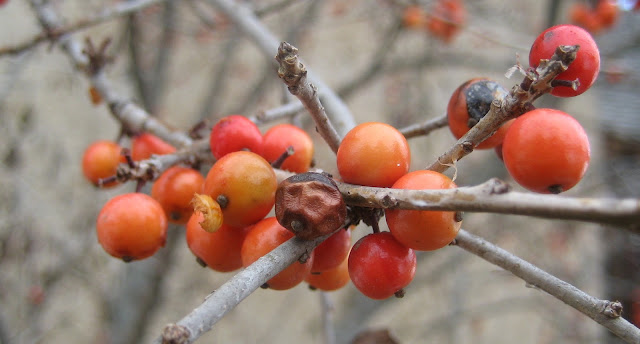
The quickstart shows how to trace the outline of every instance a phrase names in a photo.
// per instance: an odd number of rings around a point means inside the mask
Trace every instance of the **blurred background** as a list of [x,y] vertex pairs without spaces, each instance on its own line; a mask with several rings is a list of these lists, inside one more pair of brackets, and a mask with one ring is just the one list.
[[[97,139],[117,139],[120,128],[105,105],[92,105],[87,77],[77,71],[57,45],[46,42],[20,53],[0,55],[0,322],[0,343],[148,343],[158,336],[166,323],[176,322],[202,302],[205,297],[232,276],[199,267],[185,243],[183,227],[171,227],[168,245],[150,259],[126,264],[107,255],[96,241],[94,221],[102,205],[112,196],[135,190],[132,183],[108,190],[97,189],[82,177],[81,159],[84,148]],[[576,21],[576,4],[595,9],[599,1],[513,1],[485,0],[463,1],[464,16],[450,37],[429,33],[424,13],[417,22],[407,21],[407,7],[415,6],[426,13],[435,13],[440,1],[362,0],[267,0],[246,2],[279,39],[294,44],[310,69],[343,97],[358,122],[382,121],[401,127],[443,115],[451,93],[466,80],[477,77],[490,77],[509,89],[523,78],[520,73],[506,79],[505,72],[520,61],[526,68],[529,46],[540,32],[553,24]],[[288,100],[271,58],[266,56],[212,5],[214,0],[168,0],[131,16],[121,17],[76,33],[75,40],[112,38],[108,52],[116,58],[106,73],[121,94],[129,96],[154,115],[182,131],[200,121],[237,113],[253,117]],[[404,298],[374,301],[363,296],[351,285],[330,294],[337,343],[350,343],[356,335],[369,329],[386,329],[398,343],[618,343],[595,322],[514,276],[458,248],[448,247],[418,254],[418,271]],[[621,2],[612,24],[589,27],[601,49],[602,69],[594,88],[577,98],[542,97],[535,106],[557,108],[574,115],[589,132],[593,158],[585,179],[565,196],[594,197],[640,197],[640,12],[629,11],[634,1]],[[626,316],[640,318],[640,238],[623,230],[591,224],[492,214],[466,214],[462,226],[598,298],[623,301]],[[321,296],[303,284],[289,291],[257,290],[199,340],[203,343],[324,343],[321,318]],[[0,8],[0,49],[29,41],[42,30],[28,1],[10,0]],[[511,180],[493,150],[475,152],[457,164],[457,185],[474,185],[494,177]],[[424,168],[455,142],[447,127],[410,140],[413,170]],[[74,23],[118,2],[114,0],[51,0],[54,7],[67,23]],[[335,157],[315,132],[308,116],[303,113],[290,119],[314,135],[317,167],[336,173]],[[354,241],[371,230],[362,226],[355,230]],[[275,123],[260,125],[263,132]]]

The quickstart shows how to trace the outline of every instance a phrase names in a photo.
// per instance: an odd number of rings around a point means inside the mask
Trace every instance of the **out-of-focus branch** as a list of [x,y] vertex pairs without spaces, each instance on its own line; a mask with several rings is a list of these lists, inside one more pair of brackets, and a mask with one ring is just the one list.
[[333,318],[334,306],[331,299],[329,293],[320,290],[319,294],[321,306],[322,316],[321,315],[323,330],[324,344],[335,344],[336,342],[335,331],[333,323]]
[[324,236],[310,241],[304,241],[298,238],[292,238],[241,271],[205,298],[204,302],[190,313],[175,324],[168,324],[161,337],[156,339],[155,343],[173,343],[174,336],[183,340],[178,343],[191,343],[198,339],[201,335],[208,331],[228,312],[234,308],[243,300],[270,279],[304,255],[310,252],[328,236]]
[[279,63],[278,75],[288,87],[289,91],[301,101],[315,122],[317,130],[333,151],[337,154],[341,139],[328,117],[319,99],[317,89],[307,80],[307,71],[305,67],[300,61],[297,54],[298,49],[286,42],[282,42],[279,47],[276,59]]
[[410,125],[404,128],[398,129],[407,139],[415,137],[427,135],[434,130],[448,126],[448,119],[446,114],[430,119],[422,123],[418,123]]
[[341,87],[338,88],[338,94],[344,98],[349,98],[359,88],[369,83],[378,75],[383,71],[384,63],[388,56],[393,50],[393,46],[403,27],[402,19],[398,18],[392,23],[391,27],[387,29],[384,36],[375,52],[372,54],[373,58],[369,65],[363,72]]
[[623,226],[635,232],[640,233],[640,199],[605,199],[560,197],[556,195],[548,195],[511,191],[508,184],[495,178],[476,186],[439,190],[413,190],[367,187],[341,183],[337,183],[346,203],[352,205],[368,207],[423,210],[436,210],[486,212],[522,215],[556,219],[563,219],[612,224]]
[[259,125],[265,123],[283,118],[292,116],[296,114],[304,109],[304,105],[300,101],[296,100],[295,101],[287,103],[278,107],[260,112],[255,116],[249,117],[253,122]]
[[162,2],[167,0],[134,0],[130,1],[121,1],[110,7],[104,9],[97,14],[69,25],[60,26],[54,29],[46,30],[27,41],[12,46],[0,47],[0,56],[8,54],[9,55],[19,54],[35,46],[40,43],[55,39],[61,36],[83,29],[117,18],[133,13],[145,8]]
[[541,63],[535,72],[527,73],[522,83],[514,87],[505,98],[501,100],[497,99],[492,103],[489,112],[473,127],[457,141],[457,143],[430,165],[427,169],[439,172],[444,172],[455,162],[472,152],[476,146],[491,135],[507,120],[519,116],[530,109],[533,101],[552,89],[551,83],[557,75],[566,70],[571,62],[575,59],[579,46],[559,46],[550,60],[546,63]]
[[572,285],[555,277],[526,261],[486,241],[461,229],[453,244],[475,255],[512,273],[526,282],[544,291],[586,315],[608,329],[628,343],[640,343],[640,330],[621,316],[622,308],[620,303],[605,300],[601,300],[589,295]]
[[[128,99],[120,96],[110,83],[99,66],[90,66],[92,61],[85,53],[82,45],[69,34],[65,34],[59,38],[59,42],[72,61],[80,70],[87,71],[93,85],[110,107],[112,114],[121,122],[127,124],[127,128],[134,131],[148,131],[179,148],[191,145],[193,140],[186,134],[178,131],[171,130],[167,125],[152,117],[143,109]],[[32,0],[31,3],[42,26],[47,30],[55,30],[61,26],[61,20],[50,2],[42,0]]]
[[[267,58],[271,59],[276,54],[280,41],[262,24],[249,7],[241,3],[230,0],[208,0],[230,18],[233,23],[251,39]],[[355,126],[355,121],[349,109],[340,97],[307,67],[308,77],[310,82],[317,87],[324,105],[327,109],[328,116],[341,137],[345,135],[351,128]]]

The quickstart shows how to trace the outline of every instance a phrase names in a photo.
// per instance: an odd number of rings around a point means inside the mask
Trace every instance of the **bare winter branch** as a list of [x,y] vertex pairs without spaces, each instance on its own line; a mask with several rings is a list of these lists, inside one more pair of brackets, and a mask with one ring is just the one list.
[[316,87],[309,83],[307,77],[307,71],[304,65],[300,61],[297,54],[298,49],[286,42],[282,42],[279,47],[276,59],[279,64],[278,75],[288,87],[289,91],[301,101],[311,115],[316,125],[317,130],[333,151],[337,153],[341,140],[339,136],[326,114],[324,108],[320,102]]
[[586,315],[605,327],[628,343],[640,343],[640,330],[620,316],[621,304],[616,302],[601,300],[589,295],[572,285],[555,277],[526,261],[486,241],[461,229],[454,243],[463,249],[514,274],[528,283],[546,292]]
[[605,199],[561,197],[556,195],[548,195],[511,191],[509,184],[494,178],[480,185],[455,189],[437,190],[411,190],[367,187],[342,183],[338,183],[340,189],[347,204],[368,207],[422,210],[439,210],[485,212],[523,215],[557,219],[567,219],[620,225],[625,226],[636,232],[640,232],[640,199]]
[[[203,303],[175,324],[167,325],[172,327],[177,325],[189,332],[189,340],[183,343],[191,343],[198,339],[201,335],[207,332],[228,312],[234,308],[243,300],[270,279],[304,255],[310,252],[328,236],[324,236],[310,241],[293,238],[289,240],[241,271],[211,294],[206,297]],[[154,342],[158,344],[163,342],[161,337]]]
[[39,44],[50,40],[54,40],[59,37],[77,31],[117,18],[133,13],[145,8],[162,2],[167,0],[135,0],[133,1],[119,2],[112,6],[104,9],[97,14],[69,25],[60,26],[54,29],[47,30],[24,42],[11,46],[0,47],[0,56],[5,55],[14,55],[19,54]]
[[413,124],[399,130],[407,139],[415,137],[427,135],[434,130],[448,126],[448,119],[446,114],[430,119],[422,123]]
[[[231,19],[235,25],[249,37],[267,58],[271,59],[275,55],[280,42],[260,21],[250,8],[239,2],[228,0],[208,0],[215,6]],[[330,119],[340,136],[344,136],[351,128],[355,126],[355,121],[349,109],[339,96],[307,67],[307,72],[310,83],[316,86],[326,108]]]

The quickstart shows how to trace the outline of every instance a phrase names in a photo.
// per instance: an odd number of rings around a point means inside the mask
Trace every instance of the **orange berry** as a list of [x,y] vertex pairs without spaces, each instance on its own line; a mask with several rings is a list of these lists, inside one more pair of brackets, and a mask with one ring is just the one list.
[[402,16],[403,24],[406,28],[413,29],[418,28],[424,25],[425,15],[424,11],[420,6],[416,5],[412,5],[405,7]]
[[168,216],[169,221],[174,223],[183,224],[187,222],[193,211],[193,207],[191,201],[195,193],[201,192],[204,182],[204,177],[196,170],[189,168],[177,166],[173,166],[165,171],[154,183],[151,192],[151,196],[159,202]]
[[152,255],[165,244],[168,225],[166,215],[158,202],[149,196],[141,193],[129,193],[115,196],[104,205],[97,218],[96,228],[98,241],[107,253],[117,258],[127,261],[143,259]]
[[210,268],[216,271],[223,272],[228,272],[236,270],[242,267],[242,261],[240,253],[241,247],[248,230],[244,228],[234,227],[228,226],[223,224],[218,230],[212,233],[205,231],[200,224],[204,219],[201,213],[197,212],[192,214],[186,226],[186,240],[189,248],[194,255],[205,263]]
[[[386,220],[392,235],[402,244],[412,249],[425,251],[439,249],[449,244],[456,236],[462,224],[455,220],[455,212],[445,211],[431,211],[388,209],[384,212]],[[445,175],[437,172],[426,170],[421,170],[409,173],[398,180],[392,187],[397,189],[420,190],[434,190],[456,188],[455,183]]]
[[590,147],[587,135],[579,122],[569,115],[561,111],[553,109],[535,109],[517,118],[505,136],[502,150],[505,166],[513,178],[521,185],[529,190],[541,193],[557,193],[568,190],[577,184],[582,178],[588,166],[590,158]]
[[305,280],[311,287],[325,291],[332,291],[337,290],[345,286],[350,280],[348,268],[348,254],[339,265],[331,269],[320,272],[315,272],[308,274]]
[[216,162],[210,170],[205,180],[203,192],[210,196],[220,204],[223,212],[223,222],[231,226],[244,227],[256,223],[267,215],[275,203],[275,194],[277,187],[277,179],[272,167],[265,159],[255,153],[244,151],[237,151],[226,155]]
[[[82,162],[82,168],[84,176],[97,187],[100,179],[111,177],[116,175],[118,165],[124,161],[121,153],[122,149],[119,145],[111,141],[103,140],[92,143],[84,152]],[[100,185],[103,187],[112,187],[118,185],[118,181],[114,181],[107,184]]]
[[[244,266],[248,266],[280,245],[281,244],[294,237],[294,234],[279,224],[274,216],[262,220],[250,228],[242,245],[241,252],[242,261]],[[267,283],[269,288],[277,290],[286,290],[294,287],[303,281],[306,276],[310,273],[313,262],[313,252],[305,263],[295,262],[272,278]]]
[[348,132],[341,143],[337,153],[337,167],[344,182],[377,187],[390,187],[398,178],[407,173],[410,163],[410,150],[406,138],[396,129],[388,124],[377,122],[369,122],[358,125]]

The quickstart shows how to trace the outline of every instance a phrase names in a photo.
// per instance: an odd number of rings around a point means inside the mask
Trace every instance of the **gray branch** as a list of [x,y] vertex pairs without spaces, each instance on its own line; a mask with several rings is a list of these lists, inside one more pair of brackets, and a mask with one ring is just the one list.
[[486,241],[461,229],[454,243],[463,249],[479,257],[512,273],[526,282],[544,291],[584,314],[608,329],[628,343],[636,344],[640,342],[640,330],[620,316],[622,305],[616,301],[601,300],[589,295],[572,285],[555,277],[526,261]]

